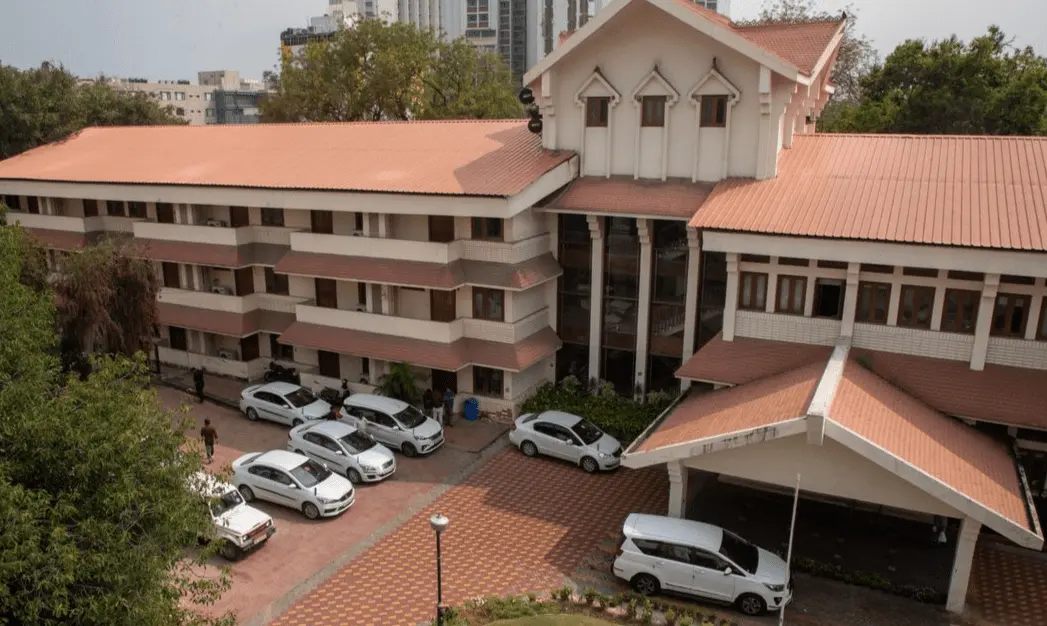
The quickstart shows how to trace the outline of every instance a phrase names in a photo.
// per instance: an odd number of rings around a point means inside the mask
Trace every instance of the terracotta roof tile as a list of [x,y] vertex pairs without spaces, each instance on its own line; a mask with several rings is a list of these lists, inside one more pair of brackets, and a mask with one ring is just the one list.
[[1015,461],[1005,445],[954,419],[946,417],[863,367],[852,358],[847,363],[828,413],[830,419],[946,485],[1026,529],[1033,527],[1026,512],[1025,494],[1018,478]]
[[709,196],[714,185],[673,179],[664,182],[639,180],[623,176],[615,176],[610,178],[596,177],[585,177],[574,180],[565,191],[546,206],[547,210],[615,214],[631,214],[680,219],[690,219]]
[[467,120],[449,121],[129,127],[89,128],[63,141],[37,148],[0,162],[0,179],[109,183],[193,185],[281,189],[302,189],[507,197],[516,194],[550,170],[570,159],[574,153],[543,151],[540,137],[526,130],[526,120]]
[[186,328],[211,333],[235,337],[242,337],[258,332],[257,328],[246,315],[232,312],[212,310],[160,302],[158,306],[158,316],[161,324]]
[[827,364],[824,360],[757,381],[731,388],[693,395],[685,399],[633,452],[646,452],[670,446],[772,425],[804,416]]
[[852,349],[851,355],[880,376],[891,382],[910,395],[945,414],[972,419],[1047,430],[1047,371],[987,364],[982,371],[971,370],[967,362],[858,349]]
[[279,341],[285,344],[397,362],[408,362],[414,365],[454,372],[472,364],[513,371],[522,371],[558,350],[561,343],[555,332],[548,327],[515,344],[509,344],[469,339],[463,339],[447,344],[298,322],[294,322],[280,337]]
[[732,385],[739,385],[782,373],[815,362],[826,363],[834,347],[737,337],[731,342],[723,341],[722,332],[712,339],[677,370],[676,376],[683,379]]
[[42,247],[63,250],[72,250],[81,249],[89,244],[87,234],[82,233],[58,230],[23,227],[25,231],[38,241]]
[[512,290],[523,290],[558,277],[563,271],[550,253],[514,265],[465,260],[445,264],[292,251],[284,256],[274,269],[280,273],[399,285],[417,286],[445,290],[451,290],[467,284]]
[[237,247],[211,244],[162,240],[155,240],[136,238],[135,244],[141,256],[152,260],[220,267],[236,268],[241,266]]
[[986,248],[1047,251],[1047,138],[825,134],[797,136],[793,148],[781,152],[778,178],[761,181],[734,179],[720,183],[691,221],[691,226],[706,229],[817,237]]

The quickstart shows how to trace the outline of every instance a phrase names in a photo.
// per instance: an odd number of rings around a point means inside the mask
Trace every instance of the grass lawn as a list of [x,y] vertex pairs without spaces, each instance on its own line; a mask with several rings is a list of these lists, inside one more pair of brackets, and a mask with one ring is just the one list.
[[563,615],[544,615],[497,621],[490,624],[490,626],[613,626],[615,622],[611,622],[581,615],[561,614]]

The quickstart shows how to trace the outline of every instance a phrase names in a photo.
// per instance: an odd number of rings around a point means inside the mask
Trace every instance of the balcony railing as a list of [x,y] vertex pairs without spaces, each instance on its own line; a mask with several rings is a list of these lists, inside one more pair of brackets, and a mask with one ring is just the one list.
[[454,242],[444,243],[358,236],[323,234],[304,232],[295,232],[290,235],[290,245],[292,250],[314,253],[389,259],[430,263],[447,264],[460,258],[460,252]]
[[286,313],[294,313],[296,305],[307,299],[276,294],[260,293],[249,294],[244,296],[214,293],[209,291],[200,291],[171,288],[162,288],[158,295],[158,300],[165,303],[196,308],[242,314],[257,309]]
[[163,223],[148,221],[135,222],[133,231],[136,238],[233,246],[245,245],[255,243],[264,244],[289,245],[294,229],[286,228],[254,225],[234,228],[215,226]]
[[102,217],[76,217],[36,214],[10,211],[7,216],[8,224],[19,223],[26,228],[44,229],[78,233],[85,233],[105,230],[105,224]]

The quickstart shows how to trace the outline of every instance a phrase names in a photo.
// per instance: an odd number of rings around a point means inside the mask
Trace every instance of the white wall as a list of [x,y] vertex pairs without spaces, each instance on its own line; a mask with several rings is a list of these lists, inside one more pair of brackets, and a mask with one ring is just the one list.
[[431,320],[430,301],[429,292],[425,290],[421,289],[395,288],[397,293],[396,298],[395,311],[397,316],[411,319],[424,320]]
[[540,285],[527,290],[516,292],[512,292],[511,296],[512,302],[512,316],[510,321],[518,321],[549,305],[546,300],[547,293],[544,285]]
[[390,215],[389,220],[390,238],[403,240],[416,241],[429,241],[428,216],[418,215]]

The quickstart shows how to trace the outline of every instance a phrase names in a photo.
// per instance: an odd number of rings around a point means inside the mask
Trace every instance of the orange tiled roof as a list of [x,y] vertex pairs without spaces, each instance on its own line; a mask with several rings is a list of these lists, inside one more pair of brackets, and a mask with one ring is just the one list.
[[159,261],[194,264],[218,267],[237,268],[252,265],[274,266],[284,254],[287,247],[273,244],[260,244],[256,243],[234,246],[177,241],[135,238],[134,242],[141,257]]
[[396,362],[408,362],[414,365],[449,371],[457,371],[471,364],[513,371],[522,371],[558,350],[562,344],[555,332],[548,327],[514,344],[468,339],[462,339],[448,344],[325,326],[294,321],[279,338],[279,343]]
[[465,120],[453,121],[177,126],[89,128],[63,141],[37,148],[0,162],[0,179],[107,183],[223,186],[232,187],[508,197],[516,194],[550,170],[572,158],[573,153],[543,151],[540,137],[528,131],[524,120]]
[[694,227],[717,230],[906,243],[1039,251],[1047,251],[1047,138],[825,134],[798,136],[792,149],[782,151],[778,178],[761,181],[734,179],[720,183],[690,222]]
[[683,401],[634,452],[645,452],[689,442],[767,426],[805,416],[817,386],[826,367],[826,360],[808,365],[740,386],[694,395]]
[[551,210],[613,214],[648,215],[665,218],[690,219],[714,189],[712,184],[670,179],[666,181],[643,181],[624,176],[615,176],[610,178],[596,177],[583,177],[572,182],[567,189],[546,207]]
[[971,370],[968,362],[858,349],[852,349],[851,354],[878,375],[888,380],[910,395],[943,413],[972,419],[1047,430],[1047,370],[1030,369],[987,364],[982,371]]
[[88,234],[82,233],[50,229],[32,228],[23,227],[26,232],[38,241],[42,247],[61,250],[75,250],[84,248],[89,242]]
[[851,358],[846,365],[829,410],[831,420],[951,488],[1025,529],[1035,528],[1026,511],[1025,494],[1018,478],[1014,459],[1004,444],[956,420],[944,416],[863,367]]
[[165,325],[176,326],[211,333],[235,337],[242,337],[263,331],[279,334],[294,322],[295,318],[293,314],[256,309],[243,314],[225,311],[198,308],[161,302],[158,306],[158,314],[160,322]]
[[722,333],[712,339],[677,370],[676,376],[683,379],[732,385],[740,385],[785,372],[815,362],[826,363],[834,347],[798,343],[784,342],[738,337],[729,342],[723,340]]

